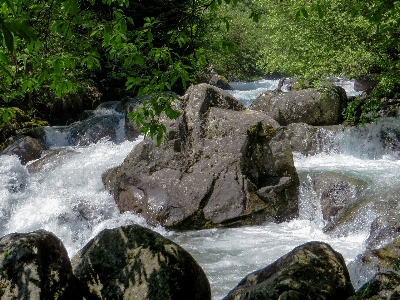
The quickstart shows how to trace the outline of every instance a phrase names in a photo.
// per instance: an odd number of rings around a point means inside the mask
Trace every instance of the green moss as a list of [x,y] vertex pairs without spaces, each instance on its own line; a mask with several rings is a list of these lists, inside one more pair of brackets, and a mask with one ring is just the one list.
[[7,259],[7,258],[9,255],[8,249],[6,249],[3,254],[5,259]]

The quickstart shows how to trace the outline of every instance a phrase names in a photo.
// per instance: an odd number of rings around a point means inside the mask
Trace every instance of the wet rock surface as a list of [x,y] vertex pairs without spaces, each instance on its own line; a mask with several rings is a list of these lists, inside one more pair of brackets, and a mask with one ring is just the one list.
[[168,135],[168,141],[158,148],[152,140],[146,140],[135,147],[121,166],[107,172],[103,177],[103,181],[107,188],[111,190],[121,211],[134,211],[143,215],[149,223],[162,225],[167,227],[192,229],[219,226],[236,226],[258,224],[268,221],[283,221],[297,216],[298,178],[293,162],[292,152],[283,130],[276,122],[264,114],[248,110],[228,93],[206,84],[201,84],[190,88],[184,97],[181,115],[176,121],[166,120]]
[[360,288],[363,284],[371,279],[376,273],[381,272],[385,272],[390,271],[397,272],[400,265],[400,238],[396,238],[391,242],[383,247],[378,249],[368,250],[363,253],[359,255],[348,265],[349,271],[353,285],[356,289]]
[[329,221],[344,211],[350,205],[358,201],[362,190],[366,187],[367,183],[363,181],[338,173],[324,173],[316,176],[313,183],[315,190],[320,198],[321,209],[324,220]]
[[355,296],[350,297],[348,300],[358,300],[362,299],[377,300],[395,300],[400,299],[400,275],[396,273],[392,272],[385,272],[381,273],[378,273],[369,281],[365,284],[357,291]]
[[9,234],[0,239],[0,299],[82,299],[82,295],[75,277],[73,276],[71,267],[67,252],[59,239],[51,233],[43,230],[39,230],[34,232],[23,234]]
[[90,299],[147,299],[151,300],[172,299],[183,299],[204,300],[211,299],[210,285],[203,271],[190,254],[173,242],[150,230],[139,226],[126,226],[110,230],[104,230],[92,240],[80,251],[72,259],[73,272],[80,282],[86,286],[90,292]]
[[343,88],[339,87],[333,87],[326,91],[321,92],[314,89],[296,90],[285,93],[274,91],[266,91],[255,100],[250,107],[250,109],[264,112],[282,125],[287,125],[293,123],[305,123],[311,125],[336,125],[341,123],[342,119],[341,113],[347,103],[347,97]]
[[342,255],[336,252],[327,244],[319,242],[309,242],[293,249],[293,250],[265,268],[252,273],[246,276],[223,300],[260,299],[329,299],[335,300],[340,299],[346,299],[354,294],[354,290],[351,284],[348,272]]
[[318,126],[314,126],[303,123],[293,123],[286,126],[285,133],[291,144],[293,151],[298,152],[304,155],[314,155],[320,153],[330,153],[338,150],[338,144],[335,138],[336,134],[344,128],[340,125],[336,126],[324,126],[326,127]]
[[370,234],[366,242],[366,246],[367,250],[377,249],[383,246],[394,239],[400,237],[400,216],[394,213],[386,216],[381,216],[376,219],[371,225],[370,230]]
[[44,143],[37,139],[33,138],[29,136],[20,136],[10,145],[7,148],[0,152],[0,155],[17,155],[20,159],[21,163],[25,165],[30,161],[37,159],[41,157],[43,151],[45,151],[48,147]]

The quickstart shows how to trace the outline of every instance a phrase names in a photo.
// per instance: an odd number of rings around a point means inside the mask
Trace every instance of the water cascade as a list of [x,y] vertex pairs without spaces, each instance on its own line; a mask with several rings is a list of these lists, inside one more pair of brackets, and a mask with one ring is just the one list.
[[[348,128],[320,129],[321,153],[307,157],[295,152],[295,164],[301,180],[300,217],[290,222],[279,224],[268,223],[261,226],[178,232],[167,231],[162,228],[152,228],[176,242],[190,252],[206,272],[212,287],[213,299],[220,299],[248,273],[264,267],[295,247],[306,242],[315,240],[328,242],[334,249],[342,254],[347,264],[365,249],[364,242],[368,235],[370,223],[379,215],[384,214],[388,207],[395,208],[399,207],[400,183],[400,162],[398,158],[396,145],[392,143],[382,143],[382,135],[394,135],[399,132],[396,119],[388,119],[376,125],[372,124],[360,129]],[[64,243],[71,257],[94,236],[105,228],[112,228],[128,224],[137,224],[148,226],[142,218],[132,213],[120,214],[113,199],[103,186],[101,176],[105,171],[122,163],[127,155],[141,139],[134,141],[124,140],[123,134],[124,118],[113,108],[100,107],[94,114],[101,115],[116,115],[119,121],[113,141],[104,138],[88,145],[72,145],[67,128],[46,128],[46,141],[50,148],[43,158],[23,166],[15,156],[0,156],[0,236],[13,232],[28,232],[42,228],[56,234]],[[319,192],[312,183],[318,175],[324,173],[338,173],[367,183],[359,196],[362,200],[349,213],[327,223],[323,220],[319,200]],[[254,84],[236,84],[232,93],[247,105],[264,89],[275,89],[278,81],[265,80]]]

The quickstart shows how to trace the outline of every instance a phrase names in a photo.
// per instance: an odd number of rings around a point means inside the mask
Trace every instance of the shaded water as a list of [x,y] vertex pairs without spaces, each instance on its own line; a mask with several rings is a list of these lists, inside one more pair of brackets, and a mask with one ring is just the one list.
[[[388,203],[393,207],[397,207],[397,194],[400,194],[400,163],[393,145],[382,145],[381,136],[382,128],[396,127],[397,120],[388,119],[384,125],[371,125],[369,129],[358,130],[349,128],[344,131],[323,131],[325,136],[324,145],[321,149],[322,153],[309,158],[295,153],[295,164],[301,179],[300,216],[297,220],[280,224],[267,223],[259,226],[229,229],[216,229],[180,232],[168,232],[161,228],[151,228],[170,238],[190,252],[206,272],[212,287],[213,299],[220,299],[225,295],[248,273],[264,267],[297,246],[309,241],[325,241],[344,256],[347,264],[364,250],[364,241],[367,237],[369,225],[378,214],[384,213]],[[13,232],[26,232],[42,228],[54,232],[64,243],[71,257],[93,237],[103,229],[129,224],[147,225],[141,217],[131,213],[120,214],[113,199],[103,186],[101,176],[106,170],[119,165],[140,140],[132,142],[124,140],[121,132],[123,124],[122,118],[117,143],[104,139],[88,146],[68,146],[68,139],[65,128],[47,128],[47,142],[54,149],[68,149],[67,153],[53,154],[55,158],[43,163],[39,172],[31,174],[27,170],[34,162],[23,167],[16,157],[0,156],[0,236]],[[368,183],[362,203],[350,214],[338,223],[337,227],[328,235],[321,230],[326,225],[316,204],[319,200],[317,191],[313,190],[312,179],[324,172],[335,172],[363,180]],[[277,81],[261,83],[273,89]],[[116,113],[102,107],[103,113]]]

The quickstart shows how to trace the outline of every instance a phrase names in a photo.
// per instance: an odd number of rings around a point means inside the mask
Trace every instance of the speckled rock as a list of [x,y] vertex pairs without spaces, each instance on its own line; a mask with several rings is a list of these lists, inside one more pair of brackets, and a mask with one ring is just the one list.
[[383,247],[378,249],[368,250],[361,254],[356,257],[353,261],[349,263],[348,267],[352,282],[354,287],[357,289],[373,278],[374,275],[379,272],[384,272],[391,271],[396,272],[399,270],[400,262],[400,238],[396,238],[390,243]]
[[400,299],[400,275],[396,273],[392,272],[385,272],[381,273],[378,273],[369,281],[360,288],[356,293],[356,295],[347,300],[359,300],[363,299],[368,300],[396,300]]
[[218,226],[235,226],[260,224],[266,221],[285,221],[298,215],[298,189],[299,181],[293,162],[292,152],[283,130],[274,120],[262,113],[248,110],[227,92],[206,84],[200,84],[189,89],[184,97],[181,109],[181,116],[176,120],[165,120],[169,140],[158,148],[152,140],[146,139],[134,148],[122,165],[103,174],[103,182],[112,193],[121,211],[134,211],[143,215],[150,224],[160,224],[166,227],[188,229]]
[[342,120],[342,111],[345,107],[347,103],[347,97],[343,88],[339,87],[333,87],[325,92],[320,92],[314,89],[294,90],[287,93],[281,93],[274,91],[266,91],[255,100],[250,107],[250,109],[264,112],[282,125],[287,125],[293,123],[305,123],[311,125],[334,125],[339,124]]
[[367,186],[367,183],[361,180],[337,173],[323,173],[316,176],[313,182],[315,190],[319,197],[323,218],[324,220],[329,221],[342,213],[350,205],[358,201],[363,189]]
[[211,299],[211,292],[209,283],[203,271],[190,254],[173,242],[150,230],[137,225],[126,226],[110,230],[104,230],[93,239],[79,252],[72,259],[73,272],[83,285],[88,287],[92,299],[102,299],[179,300],[183,299],[200,300],[206,300]]
[[332,299],[330,300],[346,299],[354,294],[354,290],[351,284],[348,272],[342,255],[333,250],[328,244],[320,242],[309,242],[296,248],[273,263],[265,268],[254,272],[248,275],[243,279],[239,283],[223,300],[244,300],[269,299],[274,300],[291,299],[312,300],[316,299],[325,300]]
[[17,155],[20,159],[21,163],[25,165],[30,161],[37,159],[41,157],[43,151],[45,151],[48,147],[44,143],[37,139],[33,138],[29,136],[22,136],[18,138],[10,145],[7,148],[0,152],[0,155]]
[[15,233],[4,236],[0,241],[0,295],[1,299],[39,299],[43,300],[50,299],[82,299],[82,292],[76,279],[73,275],[70,262],[66,251],[60,240],[54,234],[41,230],[24,234]]
[[398,212],[393,212],[392,214],[378,217],[371,225],[370,230],[370,234],[366,242],[366,246],[367,250],[370,250],[380,248],[394,239],[400,237],[400,216],[396,214]]

